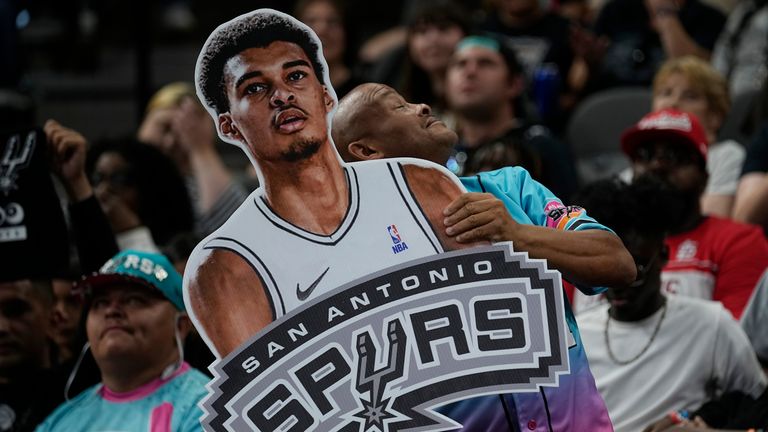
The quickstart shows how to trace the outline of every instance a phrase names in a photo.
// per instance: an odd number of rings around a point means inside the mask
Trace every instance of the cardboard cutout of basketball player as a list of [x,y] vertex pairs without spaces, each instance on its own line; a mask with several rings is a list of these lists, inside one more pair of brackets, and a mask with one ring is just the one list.
[[[456,178],[440,166],[425,161],[405,160],[358,164],[343,164],[331,140],[329,130],[337,99],[329,79],[319,40],[310,29],[291,17],[271,10],[259,10],[232,20],[216,29],[201,50],[196,69],[196,85],[200,98],[215,121],[220,138],[242,148],[255,167],[261,185],[219,230],[205,240],[191,257],[192,270],[187,273],[187,302],[207,341],[219,356],[228,354],[258,330],[313,297],[379,269],[424,256],[459,248],[459,244],[445,234],[442,210],[464,190]],[[399,243],[400,251],[391,249]],[[436,123],[431,127],[446,127]]]
[[[217,357],[210,397],[205,401],[203,425],[210,430],[422,430],[438,424],[455,428],[457,424],[430,411],[436,406],[475,395],[536,390],[541,385],[557,385],[559,375],[568,371],[566,336],[560,275],[538,260],[513,252],[509,244],[449,252],[463,247],[445,234],[443,210],[465,190],[451,173],[436,164],[416,159],[395,159],[343,164],[330,138],[331,117],[337,104],[318,37],[307,27],[288,15],[262,8],[220,25],[207,40],[196,63],[197,94],[215,121],[219,137],[242,148],[255,167],[261,184],[222,227],[202,241],[191,255],[184,278],[184,299],[195,325]],[[450,133],[440,121],[425,126]]]

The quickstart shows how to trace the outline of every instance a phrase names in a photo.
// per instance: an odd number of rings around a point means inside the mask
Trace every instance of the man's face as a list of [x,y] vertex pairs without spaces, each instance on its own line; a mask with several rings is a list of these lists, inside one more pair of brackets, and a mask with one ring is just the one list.
[[339,13],[330,1],[322,0],[317,0],[310,3],[303,11],[302,16],[297,17],[314,31],[322,42],[323,48],[323,54],[327,62],[330,64],[343,61],[343,57],[346,45],[346,41],[342,18]]
[[444,164],[447,160],[457,139],[456,134],[441,121],[432,116],[430,107],[425,104],[415,104],[409,103],[398,93],[387,85],[375,84],[366,89],[366,93],[361,96],[368,101],[360,119],[371,126],[366,135],[376,140],[378,149],[386,157],[412,157],[429,160],[439,164]]
[[88,313],[86,326],[88,339],[95,359],[101,368],[109,362],[131,362],[141,365],[160,365],[168,359],[171,352],[176,349],[175,342],[176,311],[172,304],[158,292],[145,287],[124,283],[118,283],[108,287],[97,288],[94,293]]
[[73,281],[62,279],[54,279],[52,282],[54,298],[51,335],[52,339],[61,347],[71,348],[72,343],[77,334],[79,324],[82,311],[82,303],[79,297],[72,294]]
[[484,117],[494,114],[502,105],[511,103],[512,98],[516,96],[514,87],[505,62],[501,54],[483,46],[468,46],[455,53],[449,66],[447,73],[446,96],[450,107],[463,115],[473,117]]
[[701,163],[700,158],[696,151],[688,146],[679,143],[660,141],[654,141],[641,144],[631,156],[634,178],[645,177],[651,177],[661,181],[693,200],[697,200],[703,191],[707,180],[707,175]]
[[51,318],[51,303],[44,300],[45,294],[34,292],[43,288],[34,285],[30,280],[23,280],[14,282],[0,283],[0,374],[6,375],[6,373],[20,367],[40,368],[47,365],[48,342],[47,335],[49,331]]
[[443,74],[447,67],[457,43],[464,37],[464,32],[461,27],[455,24],[446,23],[442,24],[418,24],[412,30],[409,39],[409,50],[410,56],[416,64],[430,74],[436,73]]
[[247,146],[258,161],[295,161],[311,157],[328,138],[326,116],[333,106],[333,100],[317,77],[305,52],[296,44],[279,41],[262,48],[248,48],[230,59],[224,67],[224,84],[230,107],[230,111],[219,115],[218,124],[224,135],[241,142]]

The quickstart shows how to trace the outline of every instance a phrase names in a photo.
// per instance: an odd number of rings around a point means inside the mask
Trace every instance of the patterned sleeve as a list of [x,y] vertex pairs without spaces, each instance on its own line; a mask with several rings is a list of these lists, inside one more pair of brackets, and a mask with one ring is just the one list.
[[[567,206],[547,188],[532,178],[525,169],[518,167],[513,167],[480,174],[471,181],[463,180],[469,190],[479,190],[492,194],[503,202],[514,219],[519,223],[525,223],[562,230],[578,231],[592,229],[604,230],[610,232],[614,232],[586,214],[586,210],[576,206]],[[582,285],[577,285],[578,289],[588,295],[603,293],[607,288]]]
[[543,185],[532,178],[528,172],[520,168],[517,173],[520,186],[521,202],[525,212],[538,225],[563,230],[578,231],[588,229],[599,229],[612,232],[610,229],[599,223],[593,218],[588,215],[586,210],[577,206],[566,205]]

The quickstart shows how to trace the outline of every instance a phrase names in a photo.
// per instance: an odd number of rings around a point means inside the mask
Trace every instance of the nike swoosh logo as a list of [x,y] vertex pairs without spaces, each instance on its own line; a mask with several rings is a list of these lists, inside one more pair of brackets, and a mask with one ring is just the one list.
[[322,279],[326,274],[331,267],[327,267],[314,282],[312,282],[306,290],[302,290],[297,282],[296,291],[298,299],[302,301],[306,300]]

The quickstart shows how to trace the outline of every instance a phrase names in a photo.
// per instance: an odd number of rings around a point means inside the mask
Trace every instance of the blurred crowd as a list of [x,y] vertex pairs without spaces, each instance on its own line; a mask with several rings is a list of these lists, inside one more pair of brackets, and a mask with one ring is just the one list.
[[[442,155],[420,154],[416,145],[403,154],[444,163],[455,175],[468,177],[509,166],[521,167],[564,202],[580,206],[619,236],[637,264],[637,279],[628,286],[609,287],[604,295],[586,296],[566,283],[594,379],[617,431],[708,430],[763,430],[768,428],[768,399],[765,373],[768,363],[768,3],[764,0],[529,0],[356,2],[336,0],[237,3],[219,8],[183,0],[169,0],[152,4],[154,27],[163,37],[203,43],[208,32],[219,23],[256,7],[273,7],[296,16],[320,37],[331,83],[339,100],[365,82],[389,85],[423,116],[434,116],[456,132],[459,140]],[[19,43],[20,31],[38,10],[30,1],[0,0],[0,131],[6,143],[0,159],[0,423],[1,431],[76,430],[87,420],[123,419],[129,425],[165,424],[168,430],[194,430],[212,355],[192,327],[181,299],[181,279],[188,256],[199,241],[219,227],[258,185],[258,173],[226,162],[215,126],[197,98],[192,79],[159,85],[147,100],[135,132],[122,137],[83,136],[76,126],[51,119],[40,124],[24,77],[29,61]],[[85,0],[44,10],[72,28],[65,33],[84,50],[92,49],[116,12]],[[25,193],[28,227],[39,227],[45,235],[20,241],[13,193]],[[43,181],[15,182],[14,169],[30,162],[54,174]],[[378,147],[338,147],[344,160],[375,158]],[[578,139],[585,127],[610,139],[612,148],[596,149]],[[378,135],[383,141],[414,142],[383,121]],[[355,122],[335,121],[332,134],[338,146]],[[621,96],[630,88],[643,93],[645,105]],[[596,118],[595,104],[609,106]]]

